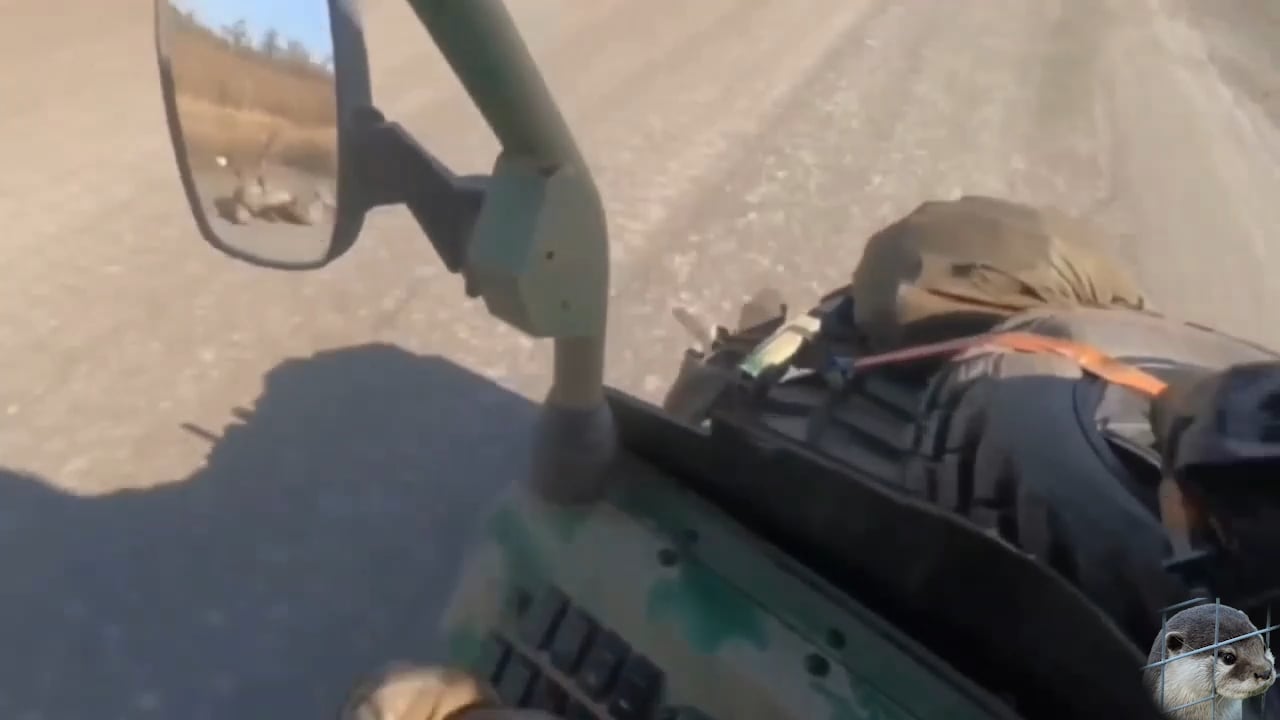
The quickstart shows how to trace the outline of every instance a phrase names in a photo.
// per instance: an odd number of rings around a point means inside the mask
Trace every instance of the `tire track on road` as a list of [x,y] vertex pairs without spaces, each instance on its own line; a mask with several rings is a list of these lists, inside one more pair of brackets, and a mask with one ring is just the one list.
[[1135,239],[1133,255],[1143,259],[1138,274],[1165,311],[1273,346],[1280,344],[1280,333],[1266,315],[1249,310],[1280,304],[1280,291],[1271,280],[1270,244],[1280,229],[1280,176],[1274,160],[1280,150],[1280,135],[1256,107],[1240,106],[1217,74],[1200,33],[1170,12],[1168,3],[1151,0],[1139,6],[1126,6],[1129,27],[1116,51],[1126,62],[1115,64],[1110,93],[1118,149],[1117,183]]

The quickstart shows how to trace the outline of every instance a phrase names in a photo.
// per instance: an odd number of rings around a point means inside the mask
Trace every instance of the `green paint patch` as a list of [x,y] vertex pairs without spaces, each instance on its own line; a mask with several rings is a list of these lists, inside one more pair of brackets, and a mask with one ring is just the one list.
[[464,667],[473,667],[483,652],[485,634],[476,627],[469,625],[460,625],[449,629],[445,638],[445,644],[448,661],[452,664]]
[[563,544],[570,544],[574,542],[582,528],[586,525],[590,511],[579,509],[568,509],[542,512],[539,516],[547,516],[547,529],[554,538]]
[[714,654],[726,644],[732,641],[744,642],[759,650],[768,648],[768,638],[762,611],[734,588],[703,567],[694,565],[683,565],[675,578],[658,580],[654,583],[648,598],[647,611],[650,621],[671,623],[679,627],[692,648],[705,654]]
[[588,512],[574,509],[567,510],[541,509],[526,514],[512,501],[506,501],[490,517],[487,526],[492,539],[501,548],[508,571],[514,577],[526,577],[551,578],[551,565],[557,559],[545,553],[547,543],[538,541],[539,536],[545,535],[564,545],[571,544],[585,525]]
[[490,518],[488,527],[492,540],[501,548],[509,574],[515,575],[530,575],[545,576],[547,572],[546,559],[538,552],[534,537],[521,513],[509,504],[504,504]]

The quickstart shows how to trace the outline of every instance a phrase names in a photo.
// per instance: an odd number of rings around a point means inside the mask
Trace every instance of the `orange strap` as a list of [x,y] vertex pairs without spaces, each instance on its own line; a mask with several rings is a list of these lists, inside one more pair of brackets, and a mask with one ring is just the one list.
[[1166,389],[1166,383],[1146,371],[1119,361],[1085,344],[1024,332],[990,333],[912,347],[857,359],[853,363],[854,370],[864,370],[880,366],[947,355],[984,348],[1018,352],[1055,354],[1073,361],[1085,371],[1111,383],[1128,388],[1152,397],[1159,395]]
[[1087,345],[1028,333],[1005,333],[995,335],[992,339],[993,344],[1015,351],[1048,353],[1059,355],[1075,362],[1085,371],[1110,383],[1131,389],[1151,397],[1159,396],[1166,388],[1167,384],[1155,376],[1139,368],[1117,360]]

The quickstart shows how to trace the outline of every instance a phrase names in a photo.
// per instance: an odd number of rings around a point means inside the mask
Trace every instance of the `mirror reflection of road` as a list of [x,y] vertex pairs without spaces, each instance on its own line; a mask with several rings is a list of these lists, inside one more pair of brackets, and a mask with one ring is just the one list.
[[[326,209],[322,222],[311,224],[257,217],[236,221],[227,216],[239,181],[230,173],[214,166],[193,171],[204,202],[206,215],[221,238],[230,245],[279,259],[310,263],[324,255],[334,226]],[[330,199],[335,196],[335,184],[331,178],[279,166],[269,166],[265,173],[271,190],[287,192],[289,197],[304,203],[313,202],[317,189]]]
[[[546,379],[545,350],[488,321],[477,303],[461,303],[461,282],[441,270],[404,211],[378,211],[359,247],[336,267],[314,274],[271,273],[226,261],[196,243],[171,160],[152,58],[149,4],[136,2],[107,15],[89,2],[67,2],[57,14],[35,0],[0,0],[0,55],[6,62],[0,117],[0,213],[5,262],[0,265],[0,465],[29,475],[2,482],[0,537],[10,591],[0,593],[0,718],[323,717],[349,677],[395,644],[396,628],[426,622],[414,610],[437,608],[403,572],[440,580],[452,573],[456,514],[475,507],[506,459],[517,457],[528,413],[465,399],[458,388],[434,383],[400,397],[362,383],[367,369],[322,373],[328,383],[354,383],[342,402],[299,404],[238,432],[255,450],[202,470],[209,443],[182,429],[183,422],[218,431],[263,392],[263,377],[289,358],[376,341],[468,368],[526,397],[540,395]],[[1007,3],[967,0],[956,13],[905,0],[700,0],[602,0],[571,11],[568,1],[512,3],[593,163],[611,210],[617,289],[609,373],[616,383],[652,399],[675,370],[685,338],[668,311],[676,301],[724,318],[748,290],[772,281],[797,304],[848,278],[863,236],[926,197],[965,191],[1003,194],[1093,212],[1134,238],[1116,246],[1167,310],[1279,345],[1280,333],[1266,311],[1280,301],[1266,238],[1280,228],[1280,143],[1273,120],[1280,84],[1273,42],[1278,23],[1242,0],[1095,0]],[[403,3],[367,3],[377,96],[384,109],[460,171],[488,170],[494,146]],[[336,413],[350,417],[348,438],[313,424]],[[304,434],[314,430],[319,456],[307,459]]]

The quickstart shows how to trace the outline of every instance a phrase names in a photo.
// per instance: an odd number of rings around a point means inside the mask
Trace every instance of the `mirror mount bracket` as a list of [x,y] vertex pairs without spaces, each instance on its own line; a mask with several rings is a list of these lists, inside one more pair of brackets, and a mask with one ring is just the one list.
[[[377,207],[396,205],[406,206],[450,272],[459,273],[465,269],[467,245],[485,199],[488,178],[483,176],[458,176],[418,143],[400,124],[386,120],[380,111],[370,106],[362,106],[352,113],[349,129],[353,151],[349,160],[355,167],[356,182],[351,189],[351,204],[362,213]],[[468,283],[468,295],[475,296],[476,290]]]

